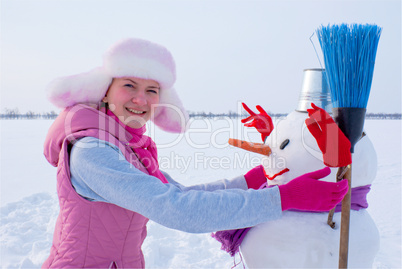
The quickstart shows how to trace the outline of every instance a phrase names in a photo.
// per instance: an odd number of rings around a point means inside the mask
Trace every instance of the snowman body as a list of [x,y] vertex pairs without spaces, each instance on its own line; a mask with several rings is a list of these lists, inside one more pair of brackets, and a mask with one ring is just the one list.
[[[243,258],[249,268],[338,268],[341,213],[334,213],[334,220],[337,226],[333,230],[327,223],[328,213],[318,213],[285,211],[280,219],[255,226],[247,234],[240,247]],[[274,130],[268,138],[266,144],[270,145],[272,152],[270,156],[264,157],[262,163],[268,175],[273,176],[288,167],[289,171],[268,181],[268,185],[282,185],[303,174],[323,168],[322,154],[314,138],[308,130],[304,122],[307,117],[307,113],[294,111],[285,118],[278,121]],[[379,232],[369,213],[364,208],[358,211],[351,209],[348,264],[348,268],[371,268],[376,254],[379,248]],[[352,188],[371,184],[375,178],[377,169],[377,160],[374,148],[368,136],[363,136],[355,146],[355,151],[353,155],[352,176]],[[322,180],[335,182],[338,168],[331,168],[331,174]]]

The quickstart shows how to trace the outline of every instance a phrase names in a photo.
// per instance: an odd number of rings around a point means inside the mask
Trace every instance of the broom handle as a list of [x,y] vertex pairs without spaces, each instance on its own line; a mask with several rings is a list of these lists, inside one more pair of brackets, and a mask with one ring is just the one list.
[[342,202],[341,223],[340,237],[339,260],[339,268],[347,268],[348,260],[349,237],[350,212],[351,204],[351,187],[352,171],[352,167],[350,164],[343,178],[348,180],[349,188],[348,192],[345,196]]

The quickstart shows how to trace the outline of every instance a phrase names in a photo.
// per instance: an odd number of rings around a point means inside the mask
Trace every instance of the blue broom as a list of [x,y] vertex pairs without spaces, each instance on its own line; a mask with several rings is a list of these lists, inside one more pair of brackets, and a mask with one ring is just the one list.
[[[340,24],[342,25],[322,26],[316,31],[320,44],[323,53],[327,80],[330,88],[333,110],[333,118],[345,135],[351,141],[351,153],[353,153],[355,145],[362,135],[366,111],[366,108],[369,97],[371,86],[378,43],[381,33],[381,28],[375,25],[348,24]],[[339,168],[338,175],[343,179],[348,179],[349,183],[349,191],[342,202],[339,263],[339,268],[347,268],[349,235],[351,187],[351,164],[347,167],[343,167]]]

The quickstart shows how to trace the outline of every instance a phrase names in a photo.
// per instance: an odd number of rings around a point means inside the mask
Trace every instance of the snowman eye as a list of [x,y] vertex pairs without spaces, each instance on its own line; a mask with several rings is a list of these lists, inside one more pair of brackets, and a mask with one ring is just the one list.
[[286,139],[281,143],[280,148],[282,150],[289,144],[290,140],[288,139]]

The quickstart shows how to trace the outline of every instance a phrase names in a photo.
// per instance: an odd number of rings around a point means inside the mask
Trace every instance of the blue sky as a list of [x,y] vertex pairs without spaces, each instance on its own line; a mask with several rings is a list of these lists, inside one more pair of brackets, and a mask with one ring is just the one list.
[[[177,66],[178,79],[175,86],[186,108],[191,111],[220,112],[237,111],[242,100],[251,107],[260,104],[268,111],[286,113],[295,110],[301,88],[304,69],[321,67],[309,37],[321,24],[348,23],[374,23],[384,28],[379,44],[373,81],[367,112],[401,112],[401,1],[338,1],[321,0],[313,1],[255,1],[251,0],[233,1],[216,0],[212,1],[174,0],[157,1],[85,0],[53,0],[41,1],[1,0],[1,111],[18,107],[21,112],[32,111],[39,112],[59,110],[47,101],[45,93],[46,85],[56,77],[84,72],[102,64],[102,55],[114,42],[127,37],[139,37],[164,45],[173,53]],[[317,37],[313,36],[313,41],[320,54]]]

